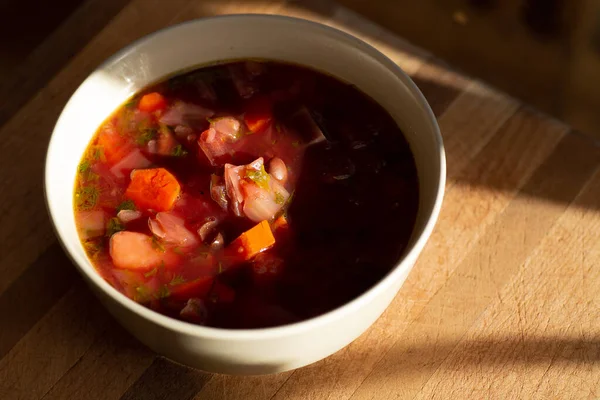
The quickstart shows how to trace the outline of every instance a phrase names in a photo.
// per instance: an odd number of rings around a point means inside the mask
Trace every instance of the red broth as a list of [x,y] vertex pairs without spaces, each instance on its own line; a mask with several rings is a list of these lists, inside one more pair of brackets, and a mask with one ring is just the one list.
[[293,323],[325,313],[357,297],[382,279],[401,257],[413,230],[418,207],[418,182],[414,160],[405,138],[387,111],[353,86],[311,69],[269,61],[244,61],[205,67],[168,79],[144,90],[114,112],[98,130],[79,165],[75,190],[75,213],[79,234],[88,256],[100,274],[122,294],[160,313],[193,323],[224,328],[258,328]]

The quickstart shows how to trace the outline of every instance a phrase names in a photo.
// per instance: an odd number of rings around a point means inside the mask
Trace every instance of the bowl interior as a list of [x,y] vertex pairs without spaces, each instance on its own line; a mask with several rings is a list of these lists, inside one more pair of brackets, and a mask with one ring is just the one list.
[[259,58],[290,62],[311,67],[328,73],[355,85],[382,105],[396,121],[404,133],[414,154],[419,176],[420,202],[416,224],[410,244],[406,251],[418,253],[435,220],[444,185],[444,166],[443,149],[434,117],[424,99],[412,82],[394,63],[366,44],[342,32],[310,22],[291,18],[253,15],[255,16],[230,16],[193,21],[155,33],[129,46],[108,60],[87,78],[71,98],[57,122],[49,147],[46,168],[46,193],[49,210],[63,245],[87,278],[111,295],[118,296],[117,292],[99,277],[88,260],[78,238],[73,211],[73,190],[77,166],[88,143],[102,121],[134,92],[169,75],[201,65],[221,61],[248,58]]

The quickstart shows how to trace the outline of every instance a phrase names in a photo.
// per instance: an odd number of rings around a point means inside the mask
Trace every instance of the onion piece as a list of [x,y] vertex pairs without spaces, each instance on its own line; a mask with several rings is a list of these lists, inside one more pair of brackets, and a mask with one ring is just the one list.
[[150,231],[157,237],[161,239],[163,239],[166,237],[166,233],[159,222],[151,218],[149,218],[148,223]]
[[263,220],[271,220],[283,207],[289,198],[289,192],[279,183],[272,178],[269,182],[269,189],[264,189],[255,184],[245,184],[243,188],[245,196],[243,207],[244,214],[251,220],[255,222],[259,222]]
[[174,132],[177,137],[181,139],[188,138],[189,135],[193,133],[193,129],[187,126],[182,125],[178,125],[174,128]]
[[197,324],[203,324],[206,322],[208,315],[208,311],[204,303],[201,299],[197,298],[190,298],[186,304],[180,312],[180,317],[188,321],[193,322]]
[[225,186],[230,200],[230,204],[232,209],[237,216],[241,216],[241,204],[244,200],[244,196],[241,190],[240,181],[245,170],[245,166],[235,166],[231,164],[225,164],[224,170]]
[[224,248],[224,239],[223,235],[219,232],[215,238],[212,242],[210,246],[212,251],[218,251]]
[[187,247],[196,246],[198,243],[196,236],[186,228],[184,220],[170,212],[158,212],[155,219],[149,218],[149,227],[153,234],[169,243],[172,243],[180,246]]
[[232,141],[238,140],[240,136],[241,122],[235,118],[231,117],[223,117],[215,120],[211,122],[211,126],[219,135],[221,139]]
[[228,202],[227,198],[226,187],[223,178],[219,176],[212,174],[211,179],[210,189],[211,197],[223,210],[227,210],[228,206]]
[[149,167],[151,165],[151,161],[144,156],[139,149],[135,149],[115,164],[110,170],[111,173],[118,178],[123,178],[135,169],[140,169]]
[[206,124],[206,119],[211,117],[215,114],[213,110],[198,105],[179,101],[177,102],[160,117],[159,122],[171,126],[183,125],[193,127],[200,127]]
[[121,222],[126,223],[133,221],[141,217],[142,215],[143,214],[139,211],[135,210],[121,210],[117,213],[117,217]]
[[150,154],[156,154],[157,152],[157,141],[153,139],[154,140],[150,140],[147,145],[147,149]]

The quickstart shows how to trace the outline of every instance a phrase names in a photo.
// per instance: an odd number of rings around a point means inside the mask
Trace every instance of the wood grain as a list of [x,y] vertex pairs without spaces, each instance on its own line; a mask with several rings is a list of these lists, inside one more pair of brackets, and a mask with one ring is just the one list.
[[[2,109],[7,120],[0,128],[0,219],[0,399],[219,399],[238,399],[537,398],[597,398],[600,390],[600,333],[596,320],[600,305],[597,295],[600,284],[598,237],[600,233],[600,148],[568,127],[447,66],[383,28],[330,1],[254,1],[132,0],[123,4],[113,0],[96,20],[92,12],[99,3],[89,0],[73,13],[83,19],[68,19],[40,45],[30,60],[53,56],[50,49],[81,28],[82,21],[93,21],[86,37],[68,43],[77,53],[66,63],[64,51],[56,54],[41,77],[22,77],[29,92]],[[388,309],[364,335],[331,357],[301,369],[280,374],[255,377],[235,377],[198,372],[156,356],[117,325],[86,288],[56,242],[45,211],[40,183],[46,143],[58,113],[76,86],[102,60],[131,41],[157,29],[192,18],[235,12],[275,13],[312,19],[348,31],[377,47],[407,71],[420,86],[438,117],[447,150],[448,168],[447,194],[438,224],[419,261]],[[117,14],[108,21],[109,10]]]

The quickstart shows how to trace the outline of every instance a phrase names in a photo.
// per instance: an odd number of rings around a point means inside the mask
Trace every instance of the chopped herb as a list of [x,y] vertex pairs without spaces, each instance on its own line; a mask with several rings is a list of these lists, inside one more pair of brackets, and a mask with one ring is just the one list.
[[84,182],[94,182],[99,180],[99,175],[98,175],[91,170],[91,165],[90,161],[86,159],[80,163],[78,167],[78,171],[80,179]]
[[296,148],[297,147],[299,146],[299,141],[294,141],[293,143],[292,141],[292,146]]
[[183,251],[182,250],[179,246],[178,246],[173,249],[173,252],[179,255],[184,255]]
[[78,210],[89,210],[93,209],[96,205],[98,201],[99,195],[99,191],[96,187],[92,186],[84,186],[77,189],[75,196],[76,206]]
[[164,285],[159,289],[158,298],[160,299],[165,298],[170,296],[170,291],[166,285]]
[[283,132],[282,131],[281,125],[278,123],[276,123],[275,126],[276,131],[279,133]]
[[218,265],[218,272],[220,275],[223,271],[223,267],[222,262],[219,262]]
[[135,288],[136,292],[134,296],[134,300],[141,303],[146,302],[150,299],[150,294],[149,290],[146,286],[142,285],[141,285]]
[[161,260],[161,262],[158,267],[158,273],[162,275],[164,272],[165,267],[165,263],[164,260]]
[[209,253],[205,251],[202,251],[198,253],[199,256],[205,259],[208,257]]
[[96,160],[105,161],[105,159],[104,150],[102,146],[95,146],[92,153],[92,157]]
[[104,234],[108,237],[110,237],[115,233],[116,233],[125,229],[125,228],[118,218],[114,217],[109,220],[106,227],[106,234]]
[[86,173],[87,182],[96,182],[99,180],[100,176],[97,174],[90,171],[88,171],[87,175]]
[[179,145],[176,145],[172,153],[174,157],[175,156],[178,157],[182,157],[188,154],[188,151],[183,148],[181,144],[177,144]]
[[269,189],[269,180],[270,176],[265,170],[262,164],[260,170],[248,169],[246,171],[246,177],[250,179],[256,183],[260,187],[264,189]]
[[294,196],[295,192],[296,191],[292,191],[292,192],[287,200],[287,204],[290,204]]
[[153,128],[146,128],[142,129],[140,134],[136,139],[136,143],[139,145],[145,145],[150,141],[156,138],[157,133],[157,129]]
[[338,180],[344,180],[349,178],[352,176],[349,174],[343,174],[341,175],[337,175],[333,176],[333,179]]
[[132,108],[136,106],[137,105],[139,96],[135,95],[137,96],[135,96],[131,98],[125,103],[125,107],[128,108]]
[[285,202],[285,198],[280,192],[276,192],[275,195],[275,202],[279,205],[283,205]]
[[85,250],[87,255],[91,258],[94,258],[99,254],[103,247],[103,242],[100,240],[96,239],[92,239],[84,241],[83,244]]
[[165,252],[165,248],[164,246],[154,234],[152,237],[152,247],[157,250],[161,252]]
[[116,209],[117,213],[120,211],[125,210],[136,210],[135,203],[131,200],[128,199],[128,200],[123,201],[122,203],[118,205]]
[[78,172],[80,173],[84,173],[90,170],[91,166],[90,162],[87,160],[85,160],[81,162],[78,167]]
[[153,276],[157,274],[158,268],[157,269],[156,267],[151,270],[145,273],[144,272],[144,277],[148,278]]
[[277,139],[273,139],[271,143],[273,145],[275,145],[277,143]]
[[186,282],[186,280],[180,275],[175,275],[168,285],[173,286],[174,286],[182,284]]

